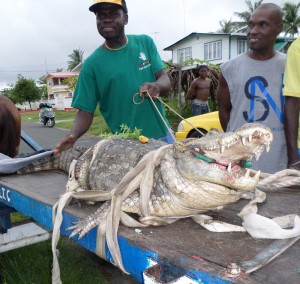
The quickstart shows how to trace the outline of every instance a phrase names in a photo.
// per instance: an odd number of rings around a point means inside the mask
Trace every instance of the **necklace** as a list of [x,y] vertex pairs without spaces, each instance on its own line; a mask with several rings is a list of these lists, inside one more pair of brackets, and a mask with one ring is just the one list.
[[109,47],[107,43],[106,44],[106,40],[104,43],[105,47],[109,50],[113,51],[117,51],[122,49],[126,47],[128,43],[128,39],[126,35],[126,40],[124,44],[121,46],[117,48],[113,48]]

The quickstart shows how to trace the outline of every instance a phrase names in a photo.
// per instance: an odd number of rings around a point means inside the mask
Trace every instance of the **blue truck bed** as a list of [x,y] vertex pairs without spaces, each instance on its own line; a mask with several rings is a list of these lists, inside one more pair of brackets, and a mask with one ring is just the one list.
[[[261,251],[267,248],[275,241],[253,239],[249,234],[240,232],[224,233],[214,233],[208,232],[190,219],[184,219],[167,226],[159,227],[150,227],[137,230],[120,225],[118,238],[124,265],[127,271],[140,282],[144,282],[143,273],[154,282],[147,283],[276,283],[300,283],[300,263],[299,259],[300,251],[300,242],[296,243],[281,255],[261,269],[249,275],[242,275],[236,280],[224,276],[226,269],[230,263],[239,263],[253,258]],[[0,177],[0,202],[32,218],[48,229],[52,230],[52,207],[64,191],[67,175],[59,171],[48,171],[25,175],[6,175]],[[267,193],[267,202],[259,206],[259,212],[268,217],[272,217],[290,214],[300,214],[299,202],[300,198],[300,189],[283,189]],[[76,202],[67,206],[64,211],[64,218],[61,229],[61,234],[66,236],[70,234],[66,229],[79,219],[87,216],[97,209],[99,205],[90,206],[82,204],[80,208]],[[247,202],[242,200],[221,211],[209,214],[216,219],[236,224],[241,224],[240,219],[236,215]],[[93,229],[79,241],[75,236],[74,240],[90,251],[95,252],[96,246],[96,229]],[[111,259],[108,249],[106,248],[107,260]],[[153,261],[159,264],[148,269]]]

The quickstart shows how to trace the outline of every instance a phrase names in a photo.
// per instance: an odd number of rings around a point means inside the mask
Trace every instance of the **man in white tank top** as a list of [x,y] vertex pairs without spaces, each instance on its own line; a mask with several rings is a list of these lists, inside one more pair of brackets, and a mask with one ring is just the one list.
[[252,14],[248,23],[247,36],[249,50],[235,58],[221,65],[221,71],[217,93],[219,110],[219,118],[224,131],[233,131],[245,124],[255,122],[261,123],[269,127],[273,132],[274,136],[274,140],[268,153],[264,152],[258,161],[252,158],[253,165],[253,169],[264,172],[273,173],[285,169],[287,164],[287,157],[286,142],[284,132],[283,118],[284,98],[282,94],[282,86],[286,55],[275,51],[274,46],[277,37],[282,30],[282,12],[279,6],[270,3],[260,5]]

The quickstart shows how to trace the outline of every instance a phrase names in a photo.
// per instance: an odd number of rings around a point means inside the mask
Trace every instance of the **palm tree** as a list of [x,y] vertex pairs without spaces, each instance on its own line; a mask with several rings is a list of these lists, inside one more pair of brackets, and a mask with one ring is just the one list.
[[299,36],[299,32],[298,29],[300,26],[300,14],[299,16],[300,3],[296,4],[289,2],[284,3],[284,4],[282,9],[284,14],[283,19],[283,29],[285,33],[285,35],[290,35],[290,37],[294,37],[295,34]]
[[237,29],[235,22],[232,22],[231,17],[230,20],[226,21],[228,20],[223,20],[219,21],[219,23],[221,27],[222,28],[217,31],[217,32],[224,33],[232,33],[236,31]]
[[255,4],[252,4],[251,0],[247,0],[244,2],[246,2],[248,9],[248,11],[240,12],[234,12],[234,14],[238,16],[241,20],[233,23],[237,26],[237,31],[240,32],[246,32],[249,20],[250,20],[251,15],[256,8],[262,4],[263,0],[260,0],[253,3]]
[[70,60],[66,63],[68,63],[68,70],[71,71],[73,69],[79,64],[83,62],[83,56],[84,52],[83,51],[79,49],[75,49],[72,54],[68,55],[68,57],[72,60]]

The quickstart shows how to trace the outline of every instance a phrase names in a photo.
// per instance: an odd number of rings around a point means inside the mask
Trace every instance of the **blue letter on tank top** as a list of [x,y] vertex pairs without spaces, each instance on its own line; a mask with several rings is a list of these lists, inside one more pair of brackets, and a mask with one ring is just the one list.
[[[267,91],[268,83],[265,78],[260,76],[256,76],[249,79],[245,85],[245,93],[246,97],[250,100],[250,109],[249,113],[246,111],[243,112],[244,119],[248,122],[254,122],[265,121],[268,116],[270,111],[270,107],[272,108],[281,123],[283,124],[283,110],[284,98],[282,92],[282,87],[280,91],[280,95],[281,109],[276,105],[276,103],[272,97]],[[254,118],[255,108],[255,103],[261,103],[264,110],[264,112],[260,118]],[[264,98],[257,96],[257,93],[261,94]]]

